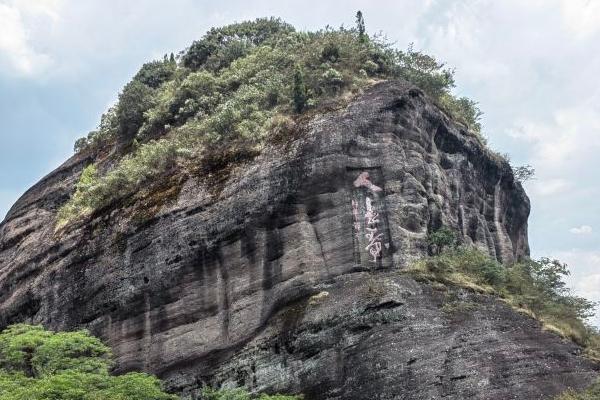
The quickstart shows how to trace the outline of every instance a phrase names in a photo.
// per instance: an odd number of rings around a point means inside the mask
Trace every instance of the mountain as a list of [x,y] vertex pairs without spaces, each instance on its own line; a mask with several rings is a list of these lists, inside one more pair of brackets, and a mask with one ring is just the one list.
[[[86,328],[103,339],[114,349],[117,371],[145,370],[162,377],[171,391],[196,399],[202,386],[243,386],[255,392],[302,393],[306,399],[547,399],[569,388],[581,389],[595,380],[600,366],[582,355],[582,347],[542,327],[541,323],[479,286],[444,283],[414,273],[413,266],[433,253],[428,235],[443,228],[451,230],[460,244],[477,248],[493,260],[509,265],[527,259],[529,200],[507,160],[488,149],[475,132],[432,99],[431,95],[403,78],[375,79],[342,101],[325,100],[300,115],[285,121],[288,125],[248,152],[225,141],[204,148],[203,161],[190,167],[194,154],[184,163],[164,166],[150,179],[140,178],[130,187],[126,176],[112,186],[116,196],[67,215],[64,210],[101,174],[109,174],[146,146],[121,137],[92,148],[89,144],[21,196],[0,226],[0,329],[17,322],[39,323],[54,331]],[[143,143],[158,143],[168,133],[150,130]]]

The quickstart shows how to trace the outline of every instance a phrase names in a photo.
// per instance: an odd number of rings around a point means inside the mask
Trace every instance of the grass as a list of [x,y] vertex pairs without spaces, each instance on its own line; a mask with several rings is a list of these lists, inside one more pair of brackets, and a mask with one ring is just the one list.
[[579,392],[573,391],[575,390],[570,390],[555,398],[555,400],[596,400],[600,399],[600,380],[598,380],[588,388],[586,390]]
[[[528,260],[509,266],[504,266],[493,260],[486,254],[474,248],[462,248],[458,247],[444,251],[437,255],[420,260],[405,271],[420,281],[430,282],[438,288],[440,284],[463,287],[475,292],[496,296],[516,310],[540,321],[543,329],[557,334],[576,343],[584,348],[584,355],[596,361],[600,361],[600,334],[596,329],[587,324],[586,318],[592,315],[596,304],[571,294],[566,287],[563,279],[568,273],[566,266],[555,260],[544,259],[538,260]],[[463,305],[448,304],[446,308],[450,311],[454,311]]]

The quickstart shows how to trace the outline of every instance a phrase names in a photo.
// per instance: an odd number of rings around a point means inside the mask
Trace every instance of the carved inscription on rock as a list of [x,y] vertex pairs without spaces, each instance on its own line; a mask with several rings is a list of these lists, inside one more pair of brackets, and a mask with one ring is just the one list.
[[367,168],[361,169],[347,168],[347,177],[350,184],[354,251],[355,263],[371,269],[392,267],[391,246],[385,201],[385,194],[383,178],[380,168]]

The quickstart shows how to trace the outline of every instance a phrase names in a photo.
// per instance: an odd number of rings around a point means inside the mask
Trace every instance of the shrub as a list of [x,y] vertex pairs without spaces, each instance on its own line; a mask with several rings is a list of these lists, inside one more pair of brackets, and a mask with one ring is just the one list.
[[243,56],[247,47],[260,45],[268,41],[273,41],[288,34],[294,32],[294,28],[280,19],[274,18],[263,18],[253,21],[249,21],[211,29],[201,40],[194,42],[184,54],[182,60],[184,66],[191,69],[196,70],[208,64],[212,70],[223,68],[236,58],[231,55]]
[[454,245],[456,241],[455,235],[453,231],[446,227],[442,227],[437,230],[428,234],[427,239],[428,244],[433,254],[438,254],[445,248]]
[[104,173],[91,188],[78,190],[61,212],[60,224],[68,222],[70,216],[83,215],[94,209],[110,205],[118,198],[132,193],[173,164],[171,157],[164,162],[149,154],[154,152],[176,158],[184,154],[207,154],[201,150],[214,143],[236,147],[248,144],[253,150],[263,148],[266,140],[283,138],[273,127],[272,117],[304,112],[307,107],[318,108],[323,101],[328,103],[345,93],[354,94],[375,79],[404,78],[417,85],[441,104],[446,104],[456,116],[470,124],[477,121],[479,114],[474,102],[452,97],[450,91],[454,84],[453,71],[432,57],[414,50],[411,45],[406,52],[396,50],[379,37],[367,37],[362,16],[357,15],[357,29],[325,29],[314,32],[296,32],[293,27],[278,19],[259,19],[212,29],[182,53],[178,65],[173,57],[146,63],[121,92],[118,103],[103,116],[99,128],[75,143],[76,152],[86,149],[108,149],[116,144],[119,151],[110,154]]
[[600,399],[600,380],[598,380],[587,389],[579,393],[573,390],[569,390],[565,393],[557,397],[556,400],[596,400]]
[[297,67],[294,73],[293,96],[294,108],[297,113],[301,113],[304,109],[307,101],[307,94],[306,87],[304,81],[304,77],[301,69]]
[[431,56],[415,50],[411,44],[406,52],[398,51],[393,55],[396,60],[392,66],[396,74],[414,84],[420,88],[435,99],[440,99],[444,96],[448,95],[450,89],[454,87],[454,70],[445,67],[445,64],[440,62]]
[[323,81],[323,85],[330,90],[336,91],[343,86],[344,82],[344,78],[340,72],[333,68],[329,68],[323,73],[322,77]]
[[301,400],[303,396],[293,396],[277,394],[273,395],[263,394],[259,396],[253,396],[245,390],[240,388],[232,389],[226,389],[218,390],[210,388],[205,388],[202,392],[202,400],[249,400],[253,399],[266,400]]
[[572,294],[567,288],[564,279],[569,273],[566,265],[556,260],[545,258],[538,260],[528,259],[507,267],[502,265],[479,250],[467,247],[460,247],[444,251],[435,256],[424,259],[411,270],[414,274],[430,273],[430,278],[445,283],[451,283],[489,292],[486,288],[491,288],[493,292],[501,296],[516,308],[526,310],[541,321],[548,330],[553,330],[587,348],[589,355],[594,358],[600,357],[600,334],[586,323],[586,319],[592,316],[598,304]]
[[153,101],[154,90],[148,86],[134,79],[126,85],[119,97],[119,101],[116,111],[116,116],[118,123],[117,138],[121,146],[127,146],[136,136],[138,131],[145,121],[144,117],[144,113],[152,107]]
[[133,80],[155,89],[172,79],[175,73],[176,66],[174,59],[170,61],[166,60],[160,61],[154,61],[144,64],[134,77]]
[[365,31],[366,31],[364,19],[362,12],[359,9],[356,14],[356,24],[360,42],[364,42],[366,40],[366,36]]
[[68,202],[59,210],[57,218],[57,228],[61,228],[72,220],[90,213],[94,210],[108,205],[117,199],[128,196],[134,193],[151,179],[160,173],[173,167],[179,158],[186,158],[191,154],[185,150],[185,141],[174,141],[162,139],[141,145],[135,152],[124,157],[117,168],[112,170],[102,177],[98,177],[96,168],[93,164],[85,168],[81,175],[74,194]]
[[337,62],[340,58],[340,50],[338,45],[334,42],[330,42],[325,44],[321,53],[321,58],[323,62],[329,62],[333,63]]
[[95,131],[91,131],[86,137],[78,139],[75,143],[74,148],[75,152],[79,152],[89,148],[93,149],[115,138],[118,127],[118,123],[116,111],[116,107],[112,106],[102,115],[98,127]]
[[483,114],[478,107],[477,102],[464,97],[457,98],[447,93],[439,97],[439,104],[449,112],[454,117],[460,122],[466,125],[468,129],[476,133],[481,133],[481,128],[480,119]]
[[521,166],[513,167],[513,172],[515,179],[519,182],[525,182],[529,180],[534,179],[535,175],[535,169],[530,165],[525,165]]

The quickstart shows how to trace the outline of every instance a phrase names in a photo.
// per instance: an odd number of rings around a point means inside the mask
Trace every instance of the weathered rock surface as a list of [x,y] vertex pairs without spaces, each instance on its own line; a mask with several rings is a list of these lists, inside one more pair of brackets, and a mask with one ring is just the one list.
[[420,91],[398,81],[375,85],[344,109],[313,119],[306,132],[285,146],[272,146],[251,162],[235,168],[218,183],[203,176],[177,177],[180,186],[165,204],[124,203],[55,234],[56,210],[67,200],[82,169],[90,160],[78,154],[27,192],[11,210],[0,228],[0,328],[19,321],[42,323],[55,330],[86,327],[109,342],[117,357],[117,370],[144,369],[165,378],[171,388],[193,399],[201,385],[244,385],[253,390],[301,392],[309,399],[546,399],[568,387],[582,388],[597,374],[598,366],[577,356],[578,347],[542,330],[537,322],[508,308],[496,299],[456,288],[441,292],[402,273],[403,267],[427,252],[426,233],[445,224],[460,233],[463,242],[475,244],[506,263],[528,254],[527,233],[528,199],[507,163],[489,152],[427,100]]

